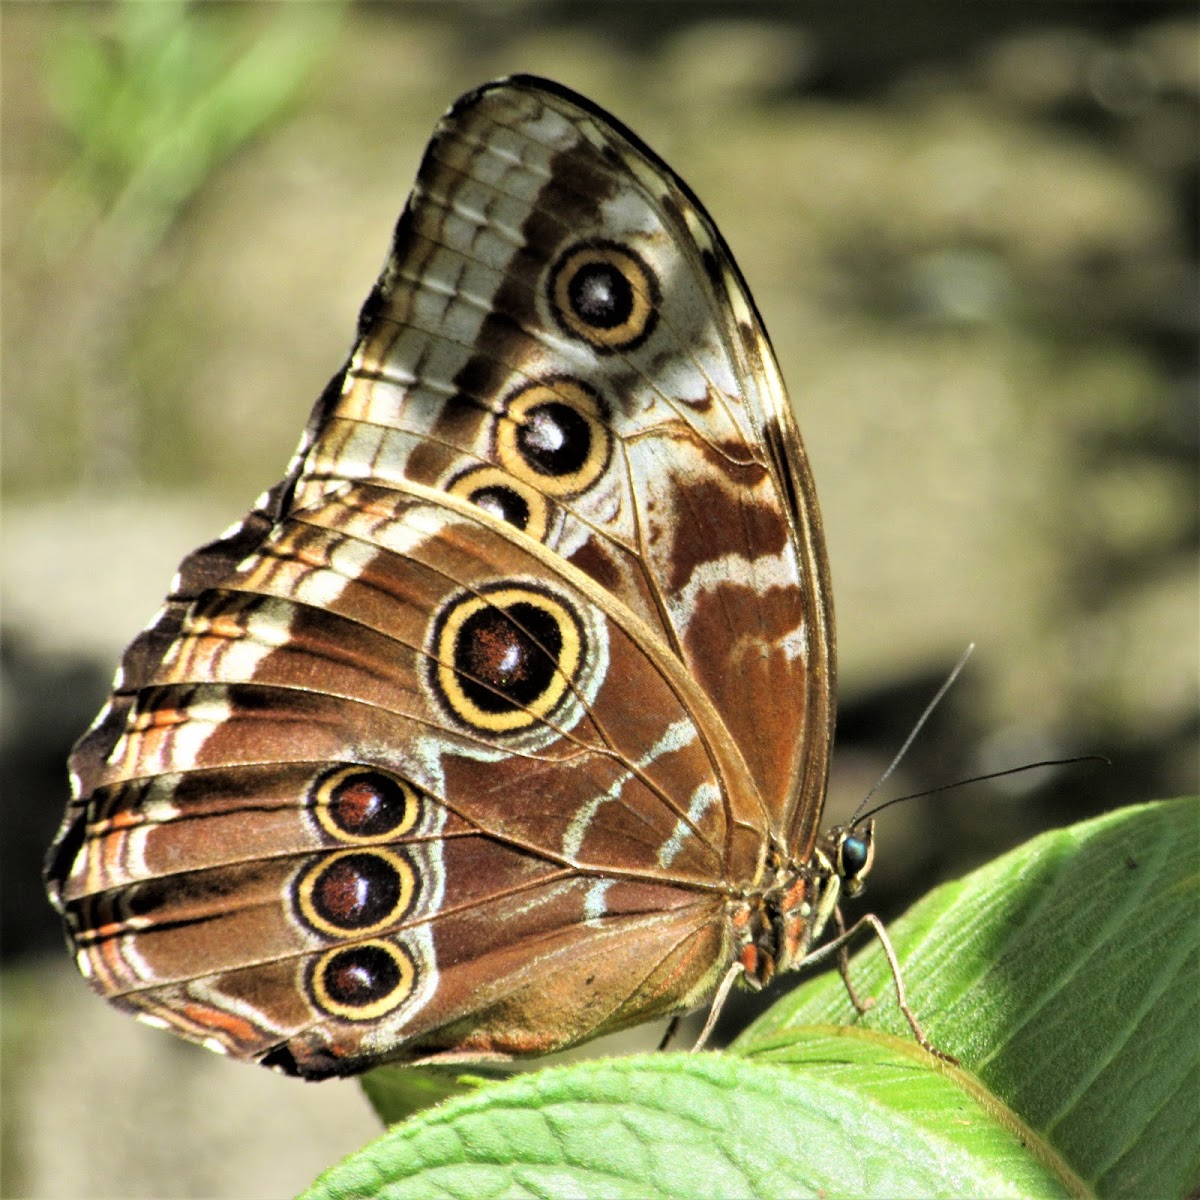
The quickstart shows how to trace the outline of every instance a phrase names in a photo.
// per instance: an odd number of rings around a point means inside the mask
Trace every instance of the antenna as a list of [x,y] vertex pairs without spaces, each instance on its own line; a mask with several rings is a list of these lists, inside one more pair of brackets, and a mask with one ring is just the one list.
[[1100,755],[1082,755],[1059,759],[1042,760],[979,775],[924,790],[917,793],[896,797],[886,801],[856,818],[855,824],[874,816],[886,808],[898,803],[948,791],[974,783],[987,781],[1041,768],[1064,766],[1087,762],[1099,762],[1111,766],[1112,761]]
[[[865,814],[862,811],[879,789],[893,773],[936,708],[963,670],[975,647],[975,642],[968,645],[958,661],[920,716],[909,734],[885,770],[869,790],[852,815],[847,825],[851,828],[857,826],[860,822],[887,805],[883,805]],[[888,804],[897,802],[888,800]]]

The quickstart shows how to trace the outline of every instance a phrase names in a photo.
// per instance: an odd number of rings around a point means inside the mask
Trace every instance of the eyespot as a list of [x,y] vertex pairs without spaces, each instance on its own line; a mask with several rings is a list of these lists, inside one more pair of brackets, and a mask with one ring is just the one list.
[[657,320],[660,296],[658,281],[643,259],[627,247],[611,241],[595,240],[575,245],[564,252],[552,268],[549,278],[549,301],[554,317],[566,333],[582,339],[601,352],[632,349],[643,342],[653,330]]
[[369,935],[393,927],[411,911],[417,894],[417,875],[404,853],[381,847],[368,850],[348,850],[321,857],[308,865],[298,876],[294,889],[295,904],[301,918],[318,933],[341,938],[351,935]]
[[422,794],[407,781],[375,769],[359,765],[352,765],[333,770],[318,779],[310,792],[311,809],[320,827],[341,842],[371,842],[397,839],[411,832],[419,822],[423,809]]
[[549,507],[545,495],[524,482],[495,467],[485,466],[472,469],[459,475],[451,483],[447,491],[466,499],[485,511],[524,532],[538,541],[545,541],[548,527]]
[[584,635],[579,618],[563,601],[527,586],[503,586],[483,593],[463,595],[446,605],[433,623],[430,683],[435,693],[453,715],[475,729],[494,734],[526,729],[548,715],[566,695],[585,656]]
[[612,439],[601,402],[595,393],[576,380],[559,378],[531,384],[511,396],[506,403],[504,415],[497,424],[495,449],[498,460],[510,476],[551,497],[575,496],[593,485],[607,467]]
[[414,991],[417,972],[412,958],[403,947],[387,941],[377,940],[334,949],[320,956],[312,966],[309,976],[309,992],[314,1003],[328,1013],[350,1020],[374,1020],[399,1007]]

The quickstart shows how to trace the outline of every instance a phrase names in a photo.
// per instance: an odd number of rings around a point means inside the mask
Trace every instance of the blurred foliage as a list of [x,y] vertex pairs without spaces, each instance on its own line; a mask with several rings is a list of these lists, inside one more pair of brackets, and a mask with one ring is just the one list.
[[264,24],[257,7],[215,6],[211,13],[188,0],[122,0],[111,8],[106,31],[98,32],[93,19],[66,19],[45,52],[46,98],[75,147],[75,157],[36,215],[59,256],[68,254],[88,229],[88,216],[102,232],[136,244],[139,258],[153,249],[186,201],[226,159],[281,117],[296,100],[313,68],[328,54],[345,1],[279,6]]
[[198,192],[233,156],[299,106],[307,79],[337,43],[334,36],[346,8],[345,0],[272,6],[199,4],[176,0],[119,0],[111,5],[56,8],[39,50],[38,82],[53,120],[50,131],[58,169],[32,205],[6,266],[7,342],[22,346],[6,373],[6,387],[24,398],[7,422],[6,488],[18,481],[40,489],[102,487],[106,494],[134,490],[146,480],[149,453],[156,447],[168,472],[178,467],[183,446],[129,382],[147,315],[158,298],[148,285],[157,253]]

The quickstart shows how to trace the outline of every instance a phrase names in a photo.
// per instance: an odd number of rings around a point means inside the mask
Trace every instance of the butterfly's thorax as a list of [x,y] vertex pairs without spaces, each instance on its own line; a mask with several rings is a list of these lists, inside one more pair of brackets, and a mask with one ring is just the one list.
[[840,879],[826,854],[819,848],[811,859],[802,862],[783,857],[774,850],[767,884],[738,897],[730,903],[730,919],[737,936],[736,960],[742,967],[746,983],[756,989],[767,985],[775,975],[795,969],[801,965],[815,939],[819,937],[835,906],[840,892]]

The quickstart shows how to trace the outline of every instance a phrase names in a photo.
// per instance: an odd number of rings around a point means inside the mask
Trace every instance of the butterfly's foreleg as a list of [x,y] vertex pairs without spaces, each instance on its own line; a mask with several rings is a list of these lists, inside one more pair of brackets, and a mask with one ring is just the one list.
[[876,1004],[875,997],[868,997],[864,1000],[860,998],[851,980],[849,969],[849,955],[847,943],[851,934],[847,932],[847,928],[840,907],[836,907],[833,913],[839,936],[836,938],[838,970],[850,999],[858,1013],[864,1014]]
[[727,970],[714,996],[706,1022],[691,1052],[696,1053],[702,1049],[712,1033],[731,988],[736,979],[744,973],[745,969],[741,961],[735,961]]
[[[845,950],[845,942],[864,926],[869,926],[878,938],[891,970],[899,1008],[908,1023],[915,1038],[921,1046],[936,1057],[952,1064],[957,1064],[958,1060],[949,1054],[938,1049],[927,1036],[908,1003],[904,983],[897,956],[884,926],[874,914],[868,913],[859,918],[849,929],[839,933],[839,966]],[[857,1002],[847,976],[842,974],[853,1001]],[[839,928],[843,925],[838,912]]]

